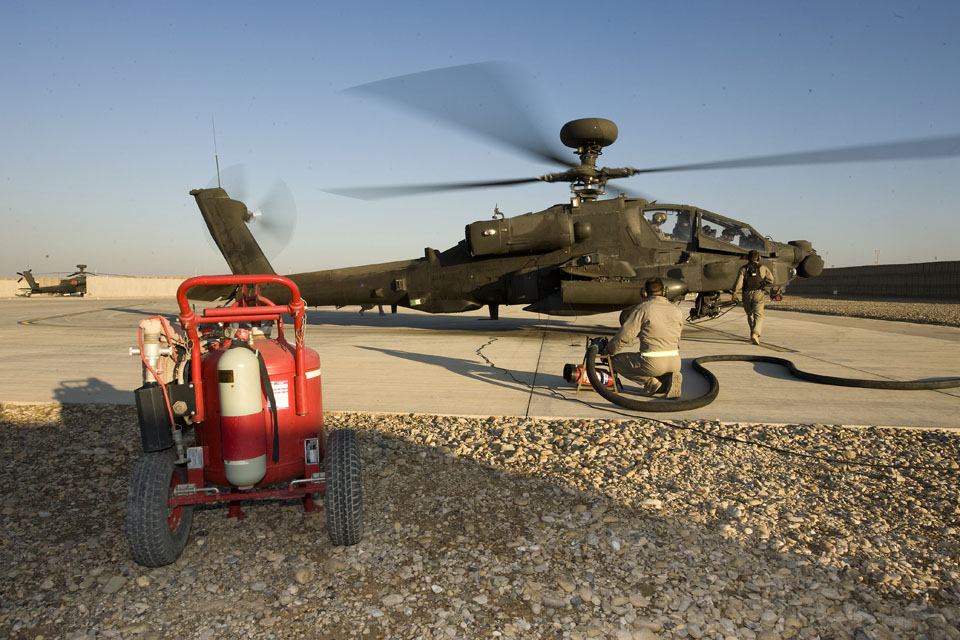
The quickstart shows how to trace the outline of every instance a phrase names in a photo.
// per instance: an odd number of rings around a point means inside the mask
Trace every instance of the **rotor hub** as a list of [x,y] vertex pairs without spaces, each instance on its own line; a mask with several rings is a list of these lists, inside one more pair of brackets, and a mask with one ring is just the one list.
[[565,146],[575,149],[581,161],[580,165],[564,173],[562,179],[569,181],[576,200],[594,200],[603,195],[606,181],[611,177],[619,177],[606,175],[606,170],[597,170],[596,165],[597,159],[602,153],[603,148],[614,143],[618,136],[618,128],[614,122],[603,118],[582,118],[568,122],[561,128],[560,135],[561,141]]

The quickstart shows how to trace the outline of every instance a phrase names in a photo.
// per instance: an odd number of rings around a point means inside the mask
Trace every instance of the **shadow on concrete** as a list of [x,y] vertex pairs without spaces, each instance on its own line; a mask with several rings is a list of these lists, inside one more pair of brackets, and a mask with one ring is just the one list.
[[[530,389],[536,373],[512,371],[484,363],[457,358],[392,349],[364,346],[358,348],[381,353],[394,357],[438,367],[465,377],[481,381],[510,390]],[[538,375],[538,385],[540,379]],[[558,376],[558,380],[563,380]]]
[[[567,317],[560,318],[528,314],[523,317],[502,317],[496,321],[476,313],[462,314],[429,314],[406,310],[401,313],[380,315],[374,310],[362,314],[345,309],[335,310],[307,309],[306,324],[312,327],[332,326],[343,327],[361,327],[422,329],[433,331],[474,333],[500,333],[520,331],[545,331],[557,333],[608,335],[615,331],[615,327],[603,322],[598,322],[599,316]],[[174,323],[178,322],[178,311],[160,310],[157,301],[144,301],[128,306],[117,305],[94,310],[141,316],[161,316]],[[284,314],[284,325],[292,325],[292,319]],[[196,307],[196,312],[202,314],[204,308]]]
[[106,311],[146,316],[161,316],[173,322],[178,322],[178,313],[164,313],[153,310],[145,309],[139,309],[127,307],[108,307],[103,310]]
[[[726,362],[713,362],[703,365],[717,375],[724,371],[724,365],[741,365],[748,364],[752,369],[752,373],[741,367],[740,366],[739,371],[743,375],[751,375],[758,374],[765,377],[782,380],[788,380],[811,385],[818,384],[798,378],[791,374],[787,368],[781,365],[765,363]],[[737,368],[727,368],[728,376],[733,372],[738,372]],[[693,374],[699,378],[699,374]]]
[[64,404],[70,403],[89,404],[132,404],[134,395],[129,391],[117,389],[108,383],[96,377],[90,377],[82,380],[64,380],[60,382],[58,387],[54,389],[54,397],[57,402]]
[[[592,393],[589,383],[577,394],[576,385],[568,382],[563,378],[562,371],[554,373],[535,371],[519,371],[498,366],[496,362],[482,363],[458,358],[375,347],[359,346],[359,348],[407,360],[435,366],[460,375],[514,391],[526,389],[532,396],[547,397],[562,397],[570,401],[586,403],[595,408],[623,412],[621,408]],[[702,396],[709,390],[708,380],[692,369],[692,357],[682,362],[683,383],[682,399],[689,400]],[[752,363],[753,371],[765,377],[803,382],[793,376],[782,366],[760,363]],[[625,397],[644,401],[647,397],[639,391],[641,386],[631,380],[621,377]],[[710,366],[729,363],[710,363]]]
[[408,313],[379,315],[374,311],[369,311],[362,315],[341,311],[327,311],[309,310],[307,314],[307,325],[312,326],[330,325],[335,326],[365,326],[407,328],[440,331],[458,331],[466,333],[499,333],[513,331],[546,330],[544,331],[577,333],[590,332],[600,332],[605,335],[614,331],[613,327],[595,322],[580,323],[584,319],[557,319],[546,317],[538,317],[532,314],[528,317],[493,320],[475,315]]

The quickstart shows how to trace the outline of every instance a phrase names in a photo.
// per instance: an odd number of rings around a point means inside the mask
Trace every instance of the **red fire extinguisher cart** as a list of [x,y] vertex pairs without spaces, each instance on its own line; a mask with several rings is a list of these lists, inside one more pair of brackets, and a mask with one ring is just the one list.
[[[362,536],[362,498],[360,457],[354,431],[345,428],[324,433],[319,354],[304,345],[305,306],[296,283],[282,276],[269,275],[202,276],[188,279],[178,287],[179,327],[158,315],[141,322],[137,347],[130,350],[142,359],[144,384],[135,392],[143,451],[135,466],[128,495],[126,534],[134,560],[143,566],[161,566],[174,562],[185,548],[196,503],[228,502],[228,517],[244,518],[240,502],[265,498],[300,498],[305,513],[317,511],[312,496],[323,492],[329,535],[335,545],[355,545]],[[236,301],[227,307],[208,308],[199,316],[188,306],[187,293],[193,286],[237,286]],[[278,306],[260,293],[263,284],[290,302]],[[283,316],[293,318],[294,344],[285,339]]]

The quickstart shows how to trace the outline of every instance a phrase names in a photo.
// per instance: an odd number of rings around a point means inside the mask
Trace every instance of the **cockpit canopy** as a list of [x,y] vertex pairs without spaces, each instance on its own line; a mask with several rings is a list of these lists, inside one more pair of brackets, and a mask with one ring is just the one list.
[[668,206],[647,206],[643,211],[644,217],[661,239],[685,244],[696,241],[700,249],[713,249],[723,251],[740,253],[754,249],[764,253],[768,252],[766,242],[762,236],[747,224],[706,211],[690,207]]

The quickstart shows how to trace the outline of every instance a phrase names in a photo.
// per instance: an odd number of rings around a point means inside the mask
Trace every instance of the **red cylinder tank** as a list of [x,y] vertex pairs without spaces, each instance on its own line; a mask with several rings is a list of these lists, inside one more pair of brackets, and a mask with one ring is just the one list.
[[[263,355],[276,401],[279,427],[279,460],[273,461],[274,428],[272,412],[262,391],[260,397],[266,428],[267,468],[265,476],[255,486],[265,486],[303,477],[305,473],[304,458],[304,439],[318,437],[321,461],[324,455],[323,418],[319,353],[309,348],[304,348],[307,416],[297,416],[294,397],[295,347],[288,343],[256,336],[253,347]],[[221,412],[217,380],[217,365],[226,350],[214,349],[201,356],[201,372],[204,382],[204,403],[206,414],[204,422],[196,426],[196,445],[207,447],[206,466],[204,470],[205,483],[228,485],[225,473],[223,443],[221,429]]]

